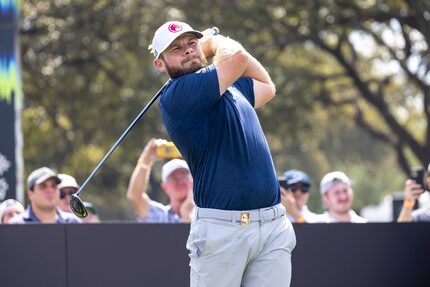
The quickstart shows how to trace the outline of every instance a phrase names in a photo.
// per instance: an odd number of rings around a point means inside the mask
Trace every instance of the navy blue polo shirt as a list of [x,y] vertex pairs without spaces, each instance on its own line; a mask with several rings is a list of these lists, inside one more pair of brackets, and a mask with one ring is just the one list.
[[272,206],[280,202],[279,187],[273,162],[268,145],[254,108],[254,100],[253,81],[249,78],[240,78],[221,96],[219,92],[219,86],[217,74],[213,64],[194,73],[185,75],[174,80],[167,86],[158,103],[163,122],[170,137],[176,145],[188,164],[194,180],[194,201],[198,207],[228,210],[248,210]]

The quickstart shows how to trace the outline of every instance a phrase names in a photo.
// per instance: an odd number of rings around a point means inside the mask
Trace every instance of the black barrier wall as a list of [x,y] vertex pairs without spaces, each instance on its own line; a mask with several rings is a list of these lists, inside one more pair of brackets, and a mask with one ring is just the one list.
[[[101,224],[89,225],[0,225],[0,287],[20,287],[24,286],[39,287],[99,287],[170,286],[183,287],[188,286],[188,257],[185,247],[189,226],[185,224]],[[389,287],[430,286],[430,223],[404,224],[387,223],[389,224],[327,224],[295,225],[297,244],[292,257],[293,264],[292,287],[311,286],[351,286],[385,286]]]

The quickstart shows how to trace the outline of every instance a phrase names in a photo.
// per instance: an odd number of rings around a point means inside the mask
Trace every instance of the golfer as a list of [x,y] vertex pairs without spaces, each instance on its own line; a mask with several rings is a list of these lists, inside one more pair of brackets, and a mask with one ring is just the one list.
[[[163,121],[168,133],[187,162],[194,179],[194,200],[197,205],[187,244],[190,255],[190,286],[239,287],[289,286],[291,275],[291,254],[296,242],[293,227],[285,215],[285,209],[280,203],[280,193],[275,170],[266,139],[254,109],[263,105],[275,95],[275,87],[265,68],[237,42],[221,35],[203,37],[202,33],[192,29],[188,24],[176,21],[171,21],[164,24],[156,31],[150,48],[155,57],[153,64],[159,71],[167,73],[172,80],[160,98],[159,107]],[[206,61],[213,57],[213,65]]]

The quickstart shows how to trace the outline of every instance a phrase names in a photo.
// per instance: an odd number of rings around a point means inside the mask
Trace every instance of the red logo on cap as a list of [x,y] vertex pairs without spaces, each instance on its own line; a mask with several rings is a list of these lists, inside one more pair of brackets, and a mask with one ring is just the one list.
[[168,28],[169,31],[174,33],[178,32],[182,30],[182,26],[178,24],[173,23],[169,25]]

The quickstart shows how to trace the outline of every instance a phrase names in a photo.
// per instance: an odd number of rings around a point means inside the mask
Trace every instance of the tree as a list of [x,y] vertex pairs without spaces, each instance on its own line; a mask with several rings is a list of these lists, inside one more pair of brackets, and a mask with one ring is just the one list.
[[[318,179],[326,172],[336,169],[345,170],[363,191],[358,194],[356,207],[378,200],[381,195],[401,185],[401,178],[390,176],[397,173],[394,156],[405,173],[415,161],[425,165],[429,160],[427,146],[429,142],[428,65],[429,4],[424,1],[378,1],[374,3],[361,1],[279,1],[233,1],[229,0],[207,1],[93,1],[77,0],[73,1],[24,1],[21,27],[22,53],[25,101],[24,120],[24,152],[26,173],[42,165],[48,165],[76,176],[80,182],[84,180],[119,136],[167,78],[155,71],[147,48],[157,27],[169,19],[184,20],[200,30],[217,25],[223,34],[238,40],[267,67],[277,86],[278,96],[258,112],[273,154],[278,174],[289,168],[299,168],[308,172],[313,180],[314,189],[318,191]],[[100,205],[126,207],[125,192],[134,164],[145,142],[152,137],[167,137],[155,106],[149,111],[94,178],[84,196]],[[160,199],[163,195],[158,186],[159,172],[156,165],[152,180],[153,197]],[[389,43],[386,37],[391,33],[404,42]],[[314,192],[312,207],[320,206],[319,194]],[[133,217],[118,211],[112,218]],[[386,70],[387,64],[397,63],[392,70]],[[369,184],[369,177],[377,178]]]
[[[280,20],[276,23],[283,27],[299,41],[311,43],[332,57],[338,67],[332,71],[312,71],[317,79],[321,82],[319,100],[328,105],[349,105],[353,107],[356,124],[376,139],[388,144],[396,151],[398,162],[403,171],[408,174],[412,163],[417,161],[425,167],[430,161],[430,115],[429,54],[428,49],[430,42],[430,4],[425,1],[378,1],[374,2],[356,1],[302,1],[287,10],[290,16]],[[278,45],[283,46],[289,43],[279,38]],[[350,81],[350,89],[343,89],[345,81]],[[332,84],[338,92],[326,88]]]

